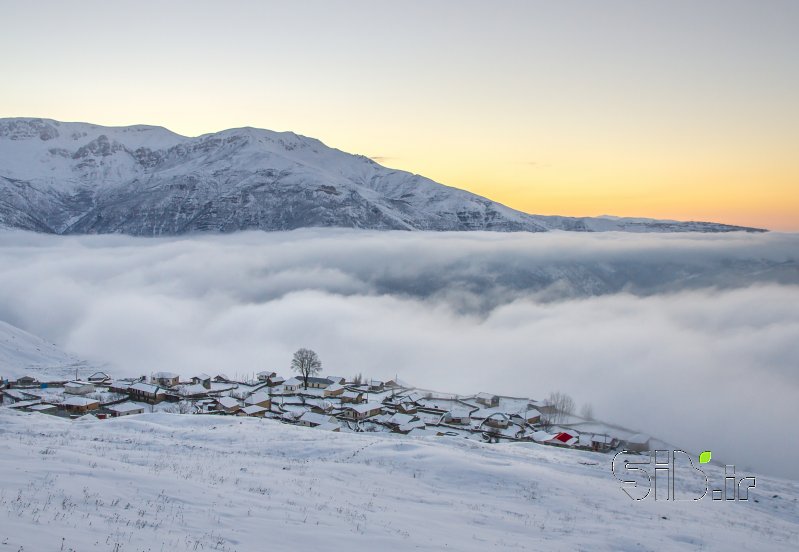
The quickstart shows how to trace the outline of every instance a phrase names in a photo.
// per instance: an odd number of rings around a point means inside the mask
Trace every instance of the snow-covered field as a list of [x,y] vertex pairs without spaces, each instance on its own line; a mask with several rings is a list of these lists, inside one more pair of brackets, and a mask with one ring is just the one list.
[[526,444],[487,445],[460,439],[333,433],[260,420],[231,417],[152,414],[102,421],[69,421],[38,414],[22,414],[0,408],[0,551],[73,550],[77,551],[290,550],[749,550],[794,550],[799,538],[798,483],[758,477],[757,488],[748,502],[676,502],[632,501],[621,490],[610,469],[611,456]]

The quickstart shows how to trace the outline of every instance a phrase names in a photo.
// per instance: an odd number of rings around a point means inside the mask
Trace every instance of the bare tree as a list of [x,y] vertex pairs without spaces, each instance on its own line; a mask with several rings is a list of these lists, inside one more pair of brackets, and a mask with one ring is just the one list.
[[358,373],[357,375],[352,378],[353,384],[356,385],[361,385],[362,381],[363,381],[363,377],[361,373]]
[[551,411],[548,415],[548,420],[549,424],[557,424],[562,422],[566,416],[573,413],[575,408],[574,400],[567,394],[562,392],[557,391],[549,394],[547,401],[550,406]]
[[586,403],[581,407],[580,416],[589,420],[594,420],[594,414],[593,407],[590,403]]
[[188,414],[192,413],[193,407],[192,402],[184,400],[169,406],[163,409],[164,412],[175,414]]
[[304,389],[308,389],[308,378],[320,372],[322,364],[316,352],[306,348],[301,348],[295,352],[291,364],[292,370],[299,373],[303,380],[304,384]]

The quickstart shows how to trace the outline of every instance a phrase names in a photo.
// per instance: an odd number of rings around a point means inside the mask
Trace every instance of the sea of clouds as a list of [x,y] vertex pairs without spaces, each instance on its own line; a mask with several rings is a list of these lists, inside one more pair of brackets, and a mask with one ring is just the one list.
[[711,449],[717,459],[799,479],[799,447],[795,428],[799,410],[799,234],[542,234],[379,232],[336,230],[307,230],[283,233],[248,233],[155,239],[108,236],[60,237],[12,231],[0,232],[0,318],[95,362],[106,363],[115,376],[148,374],[160,370],[250,375],[265,368],[287,374],[292,351],[309,346],[320,354],[326,374],[398,377],[421,387],[463,393],[482,391],[543,398],[552,390],[565,391],[579,404],[591,403],[597,418],[645,431],[692,451]]

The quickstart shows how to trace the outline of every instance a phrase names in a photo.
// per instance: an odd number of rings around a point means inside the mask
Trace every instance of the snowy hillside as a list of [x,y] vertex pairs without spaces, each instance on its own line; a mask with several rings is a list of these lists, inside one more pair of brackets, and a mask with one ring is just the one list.
[[541,232],[546,230],[663,232],[686,231],[719,232],[750,229],[713,223],[661,221],[646,219],[580,218],[527,215],[465,191],[442,185],[421,176],[383,167],[366,157],[348,154],[326,146],[319,141],[291,133],[245,128],[228,130],[195,138],[182,137],[158,126],[115,127],[21,118],[0,120],[0,225],[50,233],[118,233],[149,236],[205,231],[227,232],[247,229],[282,230],[306,227],[339,227],[412,230],[481,230]]
[[218,551],[283,550],[461,550],[794,550],[799,534],[798,489],[796,483],[760,477],[749,502],[631,501],[611,474],[609,456],[530,444],[486,445],[453,438],[419,438],[335,433],[259,420],[232,417],[147,414],[112,420],[70,421],[36,413],[21,414],[0,408],[0,542],[5,550]]
[[0,320],[0,379],[14,379],[27,375],[32,375],[39,381],[44,382],[74,378],[76,368],[82,376],[90,368],[88,364],[74,356],[61,350],[54,345],[40,338]]

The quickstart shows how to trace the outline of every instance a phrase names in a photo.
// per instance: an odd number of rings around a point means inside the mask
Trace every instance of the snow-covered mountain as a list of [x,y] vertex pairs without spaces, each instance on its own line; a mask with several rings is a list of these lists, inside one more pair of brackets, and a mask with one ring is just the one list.
[[151,126],[109,127],[83,123],[65,123],[47,119],[15,118],[0,120],[0,226],[60,234],[115,233],[150,236],[205,231],[228,232],[247,229],[284,230],[305,227],[339,227],[414,230],[480,230],[541,232],[546,230],[667,232],[680,231],[719,232],[754,229],[703,222],[684,222],[606,217],[582,218],[529,215],[468,192],[440,184],[421,176],[384,167],[367,158],[327,147],[320,141],[290,133],[247,128],[233,129],[192,138],[180,136],[164,128]]

